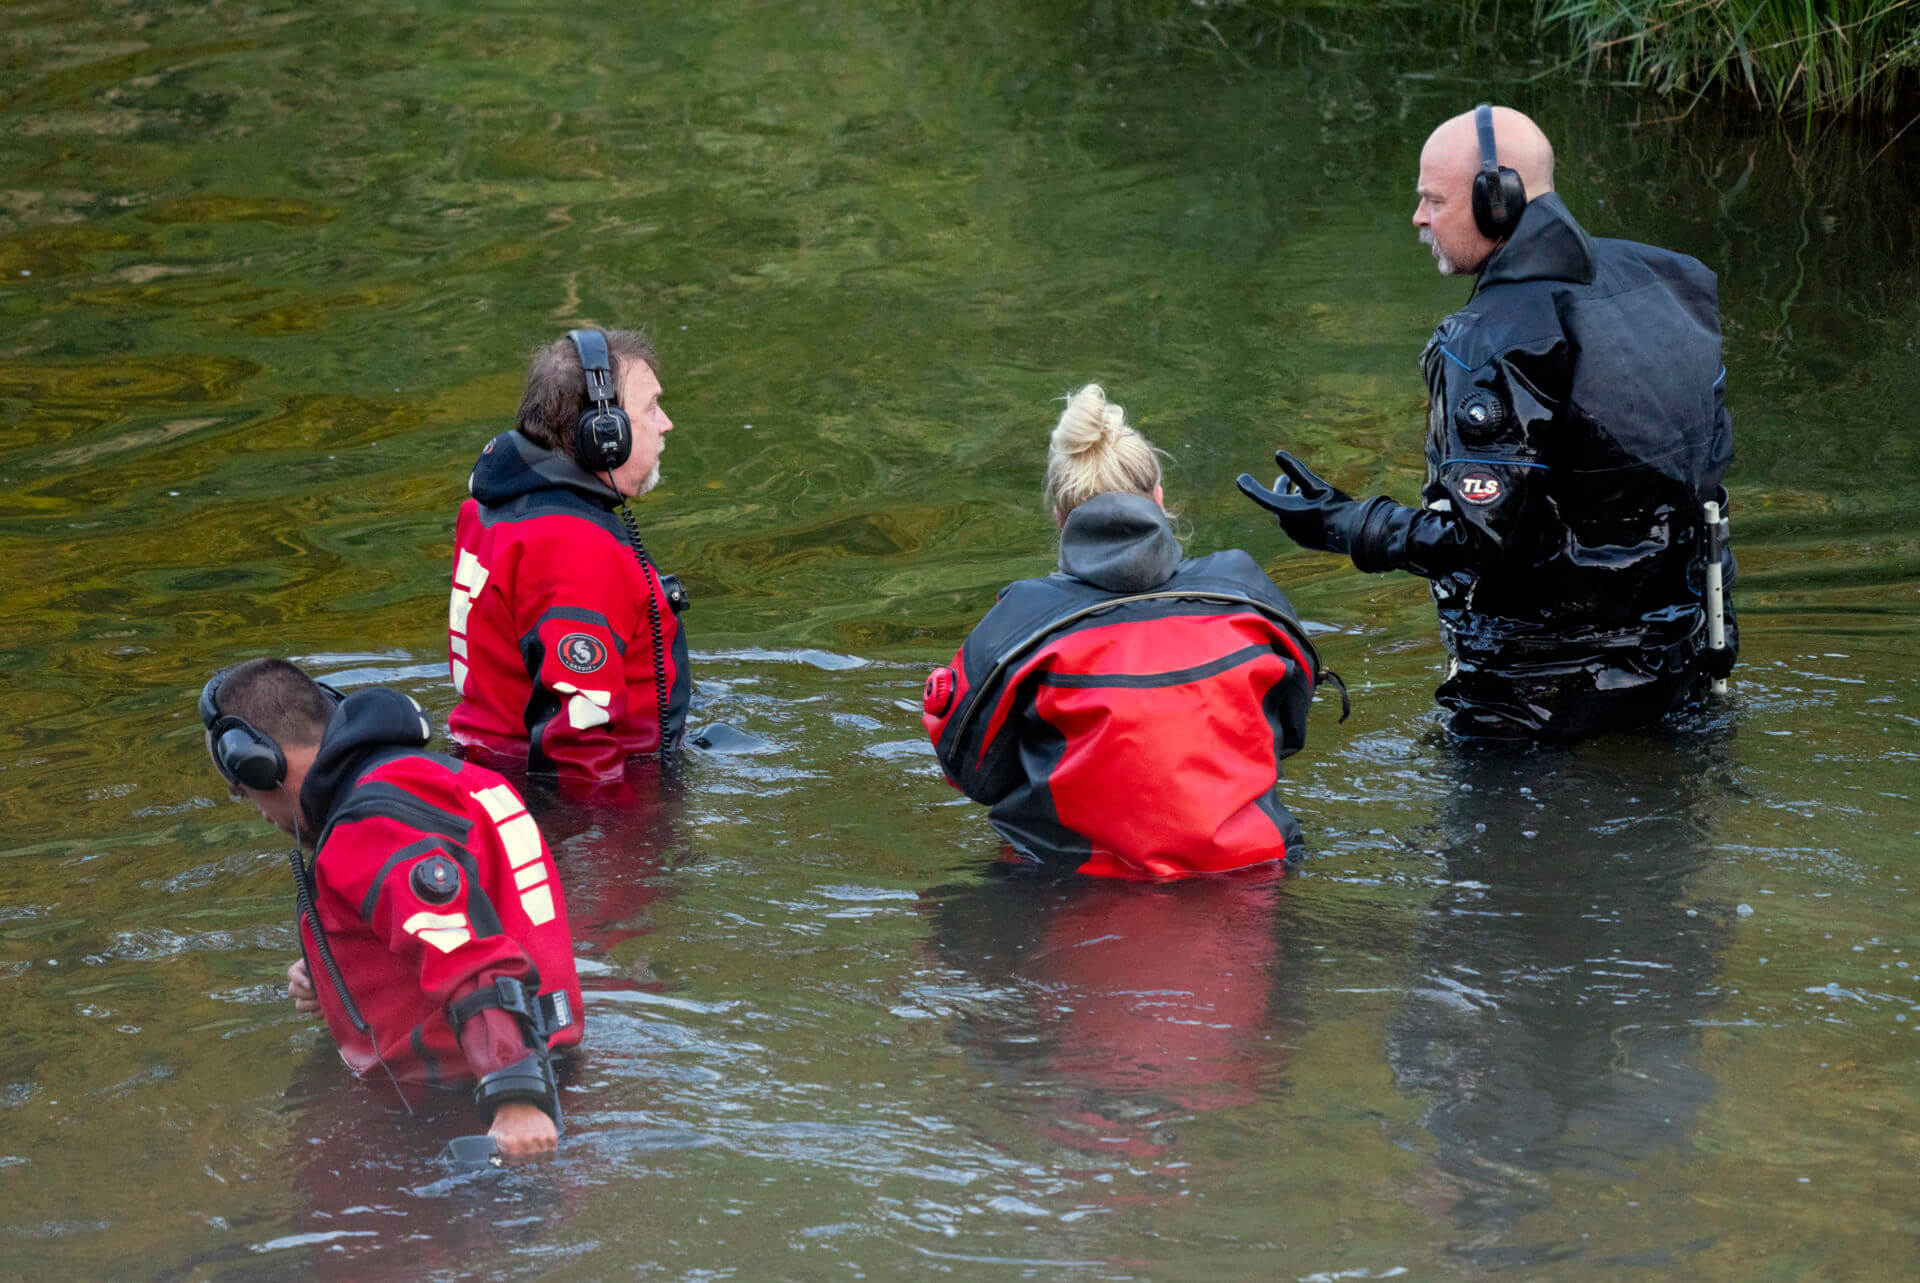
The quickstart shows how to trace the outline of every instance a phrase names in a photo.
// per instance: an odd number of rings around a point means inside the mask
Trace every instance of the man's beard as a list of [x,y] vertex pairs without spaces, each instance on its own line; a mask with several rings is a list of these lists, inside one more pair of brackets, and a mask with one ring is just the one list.
[[1453,275],[1458,274],[1455,264],[1438,245],[1429,226],[1419,230],[1419,239],[1422,244],[1433,249],[1435,256],[1437,269],[1441,275]]
[[661,468],[658,458],[641,483],[634,497],[644,496],[656,488],[661,479]]

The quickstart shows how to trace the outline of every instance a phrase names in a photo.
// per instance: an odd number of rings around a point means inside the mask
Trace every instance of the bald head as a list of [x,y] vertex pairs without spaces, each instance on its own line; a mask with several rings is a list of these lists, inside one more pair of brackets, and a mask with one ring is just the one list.
[[[1474,111],[1468,111],[1443,122],[1429,137],[1421,152],[1417,194],[1419,201],[1413,220],[1424,243],[1432,246],[1441,273],[1475,273],[1499,243],[1481,234],[1474,222],[1471,207],[1472,182],[1482,166]],[[1514,109],[1495,106],[1491,111],[1497,163],[1517,171],[1529,199],[1554,190],[1554,159],[1551,144],[1533,120]]]
[[[1526,115],[1511,108],[1495,106],[1490,109],[1498,164],[1517,171],[1530,198],[1553,190],[1554,155],[1551,144],[1536,124]],[[1464,174],[1468,184],[1481,167],[1475,112],[1469,111],[1450,118],[1433,131],[1422,150],[1421,163],[1424,170],[1430,156],[1456,174]]]

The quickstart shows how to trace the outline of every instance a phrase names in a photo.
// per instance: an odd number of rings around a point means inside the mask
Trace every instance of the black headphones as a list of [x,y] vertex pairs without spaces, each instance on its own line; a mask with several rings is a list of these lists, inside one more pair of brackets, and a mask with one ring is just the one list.
[[605,334],[597,329],[575,329],[568,334],[580,358],[585,379],[587,406],[578,417],[574,430],[575,457],[582,467],[592,472],[607,472],[619,467],[630,457],[633,445],[631,422],[626,412],[618,404],[610,353]]
[[[209,734],[213,758],[218,769],[229,782],[243,784],[258,791],[272,791],[285,781],[287,766],[285,756],[277,742],[240,717],[220,712],[217,703],[218,690],[233,670],[228,667],[215,673],[204,686],[199,699],[199,715]],[[342,692],[324,682],[315,682],[336,706],[346,698]]]
[[1474,111],[1482,168],[1473,181],[1471,199],[1476,226],[1489,239],[1503,240],[1511,236],[1528,201],[1523,182],[1516,171],[1498,163],[1493,128],[1491,105],[1481,102]]

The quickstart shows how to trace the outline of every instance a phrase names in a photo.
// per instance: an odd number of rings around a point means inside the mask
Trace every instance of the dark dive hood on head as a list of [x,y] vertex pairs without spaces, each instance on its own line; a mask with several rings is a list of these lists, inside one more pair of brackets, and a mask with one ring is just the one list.
[[401,692],[386,688],[371,688],[348,695],[334,713],[325,731],[316,757],[301,788],[300,804],[304,822],[311,826],[311,833],[319,833],[336,800],[344,793],[367,756],[381,748],[422,748],[432,740],[431,726],[419,704]]
[[1481,290],[1505,282],[1540,280],[1560,280],[1588,284],[1595,279],[1597,268],[1595,248],[1591,237],[1574,219],[1556,193],[1548,192],[1528,202],[1512,237],[1492,252],[1483,268],[1479,282]]
[[605,479],[585,470],[572,457],[536,444],[515,428],[495,436],[483,449],[469,479],[469,492],[483,505],[496,506],[533,492],[562,488],[571,490],[610,510],[621,499]]

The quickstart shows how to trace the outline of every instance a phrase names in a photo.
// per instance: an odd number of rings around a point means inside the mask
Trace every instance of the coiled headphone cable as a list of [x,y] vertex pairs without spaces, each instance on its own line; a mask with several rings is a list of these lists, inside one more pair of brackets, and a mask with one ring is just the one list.
[[635,517],[624,497],[617,510],[625,527],[630,545],[648,583],[647,605],[650,633],[659,734],[659,759],[663,772],[672,766],[672,747],[669,734],[670,715],[665,642],[659,602],[661,587],[657,569],[644,549]]

